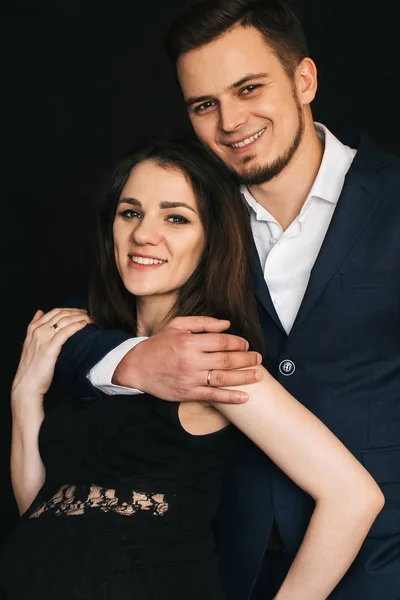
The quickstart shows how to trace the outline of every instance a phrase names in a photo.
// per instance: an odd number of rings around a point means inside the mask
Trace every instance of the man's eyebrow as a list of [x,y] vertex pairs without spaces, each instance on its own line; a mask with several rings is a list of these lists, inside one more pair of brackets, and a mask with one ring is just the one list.
[[[175,208],[184,207],[196,213],[195,209],[186,203],[177,201],[177,202],[164,201],[160,203],[160,209],[168,209]],[[122,203],[126,203],[131,205],[136,206],[141,208],[142,206],[141,202],[137,199],[128,197],[124,197],[119,200],[118,205]]]
[[[270,76],[266,73],[263,72],[259,73],[251,73],[246,75],[242,78],[229,86],[228,89],[235,89],[252,80],[262,78],[267,78]],[[204,95],[198,97],[190,96],[186,101],[186,106],[189,107],[194,104],[206,101],[213,97],[210,95]]]
[[230,85],[228,89],[235,89],[250,81],[254,79],[264,78],[268,78],[269,76],[268,74],[263,72],[264,73],[252,73],[245,76],[236,82]]

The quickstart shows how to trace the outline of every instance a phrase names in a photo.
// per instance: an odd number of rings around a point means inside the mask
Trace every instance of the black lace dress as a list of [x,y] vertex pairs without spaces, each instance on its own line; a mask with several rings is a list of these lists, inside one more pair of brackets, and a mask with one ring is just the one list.
[[70,402],[51,411],[44,421],[39,436],[40,452],[46,467],[46,481],[32,505],[23,516],[3,551],[0,562],[0,600],[62,600],[67,599],[128,600],[223,600],[211,524],[217,508],[222,477],[240,442],[240,433],[232,425],[214,434],[195,436],[183,430],[178,417],[179,404],[166,402],[146,394],[137,396],[112,396],[89,402]]

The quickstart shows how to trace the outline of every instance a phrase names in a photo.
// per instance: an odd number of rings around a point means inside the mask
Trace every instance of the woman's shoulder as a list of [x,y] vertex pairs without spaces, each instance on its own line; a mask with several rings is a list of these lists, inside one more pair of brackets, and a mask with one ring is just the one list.
[[212,406],[205,402],[193,401],[181,402],[177,408],[177,418],[182,429],[188,434],[196,436],[204,436],[220,432],[226,428],[230,424],[229,420]]

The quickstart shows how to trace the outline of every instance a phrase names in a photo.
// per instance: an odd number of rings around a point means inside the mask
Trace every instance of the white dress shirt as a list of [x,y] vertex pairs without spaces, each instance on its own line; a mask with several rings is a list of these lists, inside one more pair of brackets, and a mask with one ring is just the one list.
[[242,188],[242,192],[251,209],[250,213],[251,227],[266,282],[277,313],[285,331],[289,334],[301,303],[309,280],[311,270],[315,262],[324,239],[342,189],[345,177],[355,155],[356,151],[344,145],[323,125],[316,123],[317,134],[326,142],[323,157],[317,177],[299,214],[285,231],[271,214],[256,201],[247,188]]
[[[317,257],[327,231],[343,186],[345,177],[357,151],[344,145],[323,125],[315,123],[317,134],[324,141],[325,147],[320,169],[308,196],[299,214],[285,231],[271,214],[256,201],[247,188],[242,188],[243,195],[250,208],[250,219],[252,231],[267,285],[278,316],[286,332],[290,332],[307,287],[311,271]],[[93,385],[108,394],[140,394],[139,390],[113,385],[111,381],[115,368],[129,350],[146,338],[140,337],[127,340],[110,352],[89,372],[88,377]]]

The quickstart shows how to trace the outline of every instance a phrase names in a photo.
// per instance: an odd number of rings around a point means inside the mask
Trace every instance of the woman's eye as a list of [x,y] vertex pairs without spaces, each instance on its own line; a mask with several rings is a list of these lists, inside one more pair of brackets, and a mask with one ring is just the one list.
[[179,215],[172,215],[168,217],[168,221],[175,224],[182,224],[189,223],[188,219],[185,218]]
[[127,219],[137,218],[141,216],[137,211],[131,209],[127,209],[122,211],[121,210],[120,215],[123,217]]

